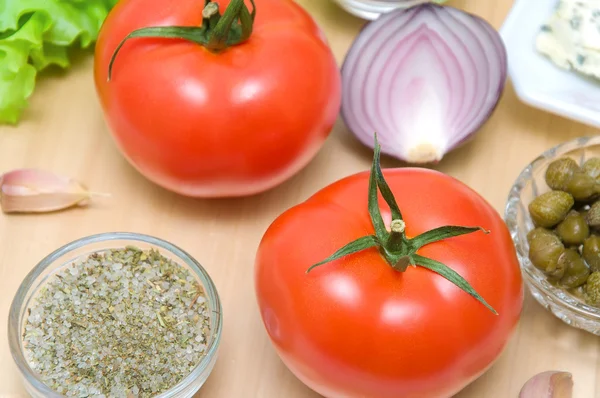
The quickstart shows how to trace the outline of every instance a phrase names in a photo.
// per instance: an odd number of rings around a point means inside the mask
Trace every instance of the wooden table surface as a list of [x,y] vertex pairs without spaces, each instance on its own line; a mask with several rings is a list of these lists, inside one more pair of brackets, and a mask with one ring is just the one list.
[[[11,301],[22,279],[43,256],[63,244],[86,235],[119,230],[151,234],[173,242],[187,250],[201,262],[213,277],[221,296],[225,320],[220,356],[213,373],[198,396],[213,398],[308,398],[318,396],[303,385],[281,363],[269,342],[259,316],[253,289],[253,260],[261,236],[276,216],[333,181],[369,168],[372,153],[357,143],[340,120],[319,155],[299,174],[274,190],[255,197],[236,200],[203,201],[180,197],[160,189],[143,178],[129,166],[117,151],[110,138],[99,107],[92,79],[92,59],[90,55],[79,56],[67,73],[48,75],[39,80],[28,110],[18,127],[0,127],[0,170],[36,166],[83,180],[92,190],[112,193],[112,199],[98,201],[90,208],[37,216],[0,216],[0,320],[6,322]],[[473,141],[445,157],[436,168],[461,180],[479,192],[502,213],[509,189],[522,168],[541,152],[559,143],[584,135],[596,134],[597,130],[526,106],[519,101],[509,82],[499,107]],[[600,338],[564,325],[527,295],[522,319],[515,335],[494,367],[456,397],[461,398],[516,398],[521,387],[528,378],[541,371],[556,369],[572,372],[575,380],[574,398],[600,397]],[[323,28],[340,63],[364,21],[349,15],[328,0],[299,0]],[[25,391],[7,344],[6,325],[0,328],[0,397],[25,397]],[[513,1],[450,0],[449,4],[480,15],[499,29]],[[400,166],[400,162],[384,158],[384,167]]]

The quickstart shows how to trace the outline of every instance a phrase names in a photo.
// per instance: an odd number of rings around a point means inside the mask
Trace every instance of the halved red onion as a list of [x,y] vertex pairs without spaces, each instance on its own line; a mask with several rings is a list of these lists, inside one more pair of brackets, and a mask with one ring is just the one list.
[[427,3],[404,9],[394,10],[367,24],[355,40],[347,55],[342,68],[343,93],[342,116],[348,127],[364,145],[372,147],[374,133],[378,134],[382,152],[413,164],[435,162],[469,138],[487,121],[498,103],[506,83],[507,59],[505,47],[499,34],[491,25],[481,18],[452,7]]

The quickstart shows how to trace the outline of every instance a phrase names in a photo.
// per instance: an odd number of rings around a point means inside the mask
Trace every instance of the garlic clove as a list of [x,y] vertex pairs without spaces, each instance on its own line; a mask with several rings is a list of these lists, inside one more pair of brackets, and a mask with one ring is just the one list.
[[4,213],[39,213],[56,211],[75,206],[83,206],[87,204],[91,195],[85,186],[73,179],[37,169],[18,169],[6,173],[0,177],[0,206]]
[[574,385],[572,375],[571,373],[559,371],[547,371],[536,375],[527,381],[520,392],[519,398],[572,398],[573,386]]

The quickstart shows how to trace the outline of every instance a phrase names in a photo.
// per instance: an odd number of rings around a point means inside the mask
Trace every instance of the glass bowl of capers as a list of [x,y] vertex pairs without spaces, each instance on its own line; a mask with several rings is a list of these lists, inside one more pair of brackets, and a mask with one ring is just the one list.
[[579,138],[559,145],[543,153],[522,171],[510,192],[505,211],[505,218],[517,251],[526,284],[535,299],[560,319],[572,326],[600,336],[600,136]]

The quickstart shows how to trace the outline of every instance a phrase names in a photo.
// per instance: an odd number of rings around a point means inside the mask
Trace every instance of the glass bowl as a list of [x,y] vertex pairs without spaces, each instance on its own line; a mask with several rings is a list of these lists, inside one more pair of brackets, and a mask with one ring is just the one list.
[[[337,3],[344,9],[350,13],[361,18],[369,20],[375,20],[382,14],[397,8],[407,8],[421,3],[430,2],[432,0],[333,0]],[[440,3],[444,0],[433,1]]]
[[591,157],[600,157],[600,136],[594,137],[582,137],[559,145],[545,152],[537,158],[522,171],[511,190],[505,210],[505,219],[515,245],[525,282],[533,296],[539,303],[564,322],[571,326],[587,331],[596,335],[600,335],[600,308],[593,307],[585,304],[574,296],[550,284],[541,271],[534,267],[528,257],[529,245],[526,237],[528,232],[534,227],[528,211],[528,205],[537,196],[550,190],[545,181],[545,172],[547,167],[552,161],[562,157],[569,157],[581,164]]
[[221,337],[222,325],[222,314],[220,300],[215,286],[208,274],[197,261],[184,251],[169,242],[149,236],[132,233],[105,233],[82,238],[57,249],[38,263],[22,282],[14,298],[9,312],[8,329],[9,346],[13,358],[23,377],[27,392],[34,398],[59,398],[64,396],[48,388],[30,367],[25,357],[22,335],[26,319],[25,314],[37,292],[50,277],[62,268],[83,257],[95,252],[111,249],[122,248],[128,245],[132,245],[144,250],[156,249],[164,256],[187,268],[204,289],[211,314],[211,333],[207,340],[206,354],[190,374],[169,390],[162,393],[154,398],[191,398],[201,387],[205,383],[215,364]]

